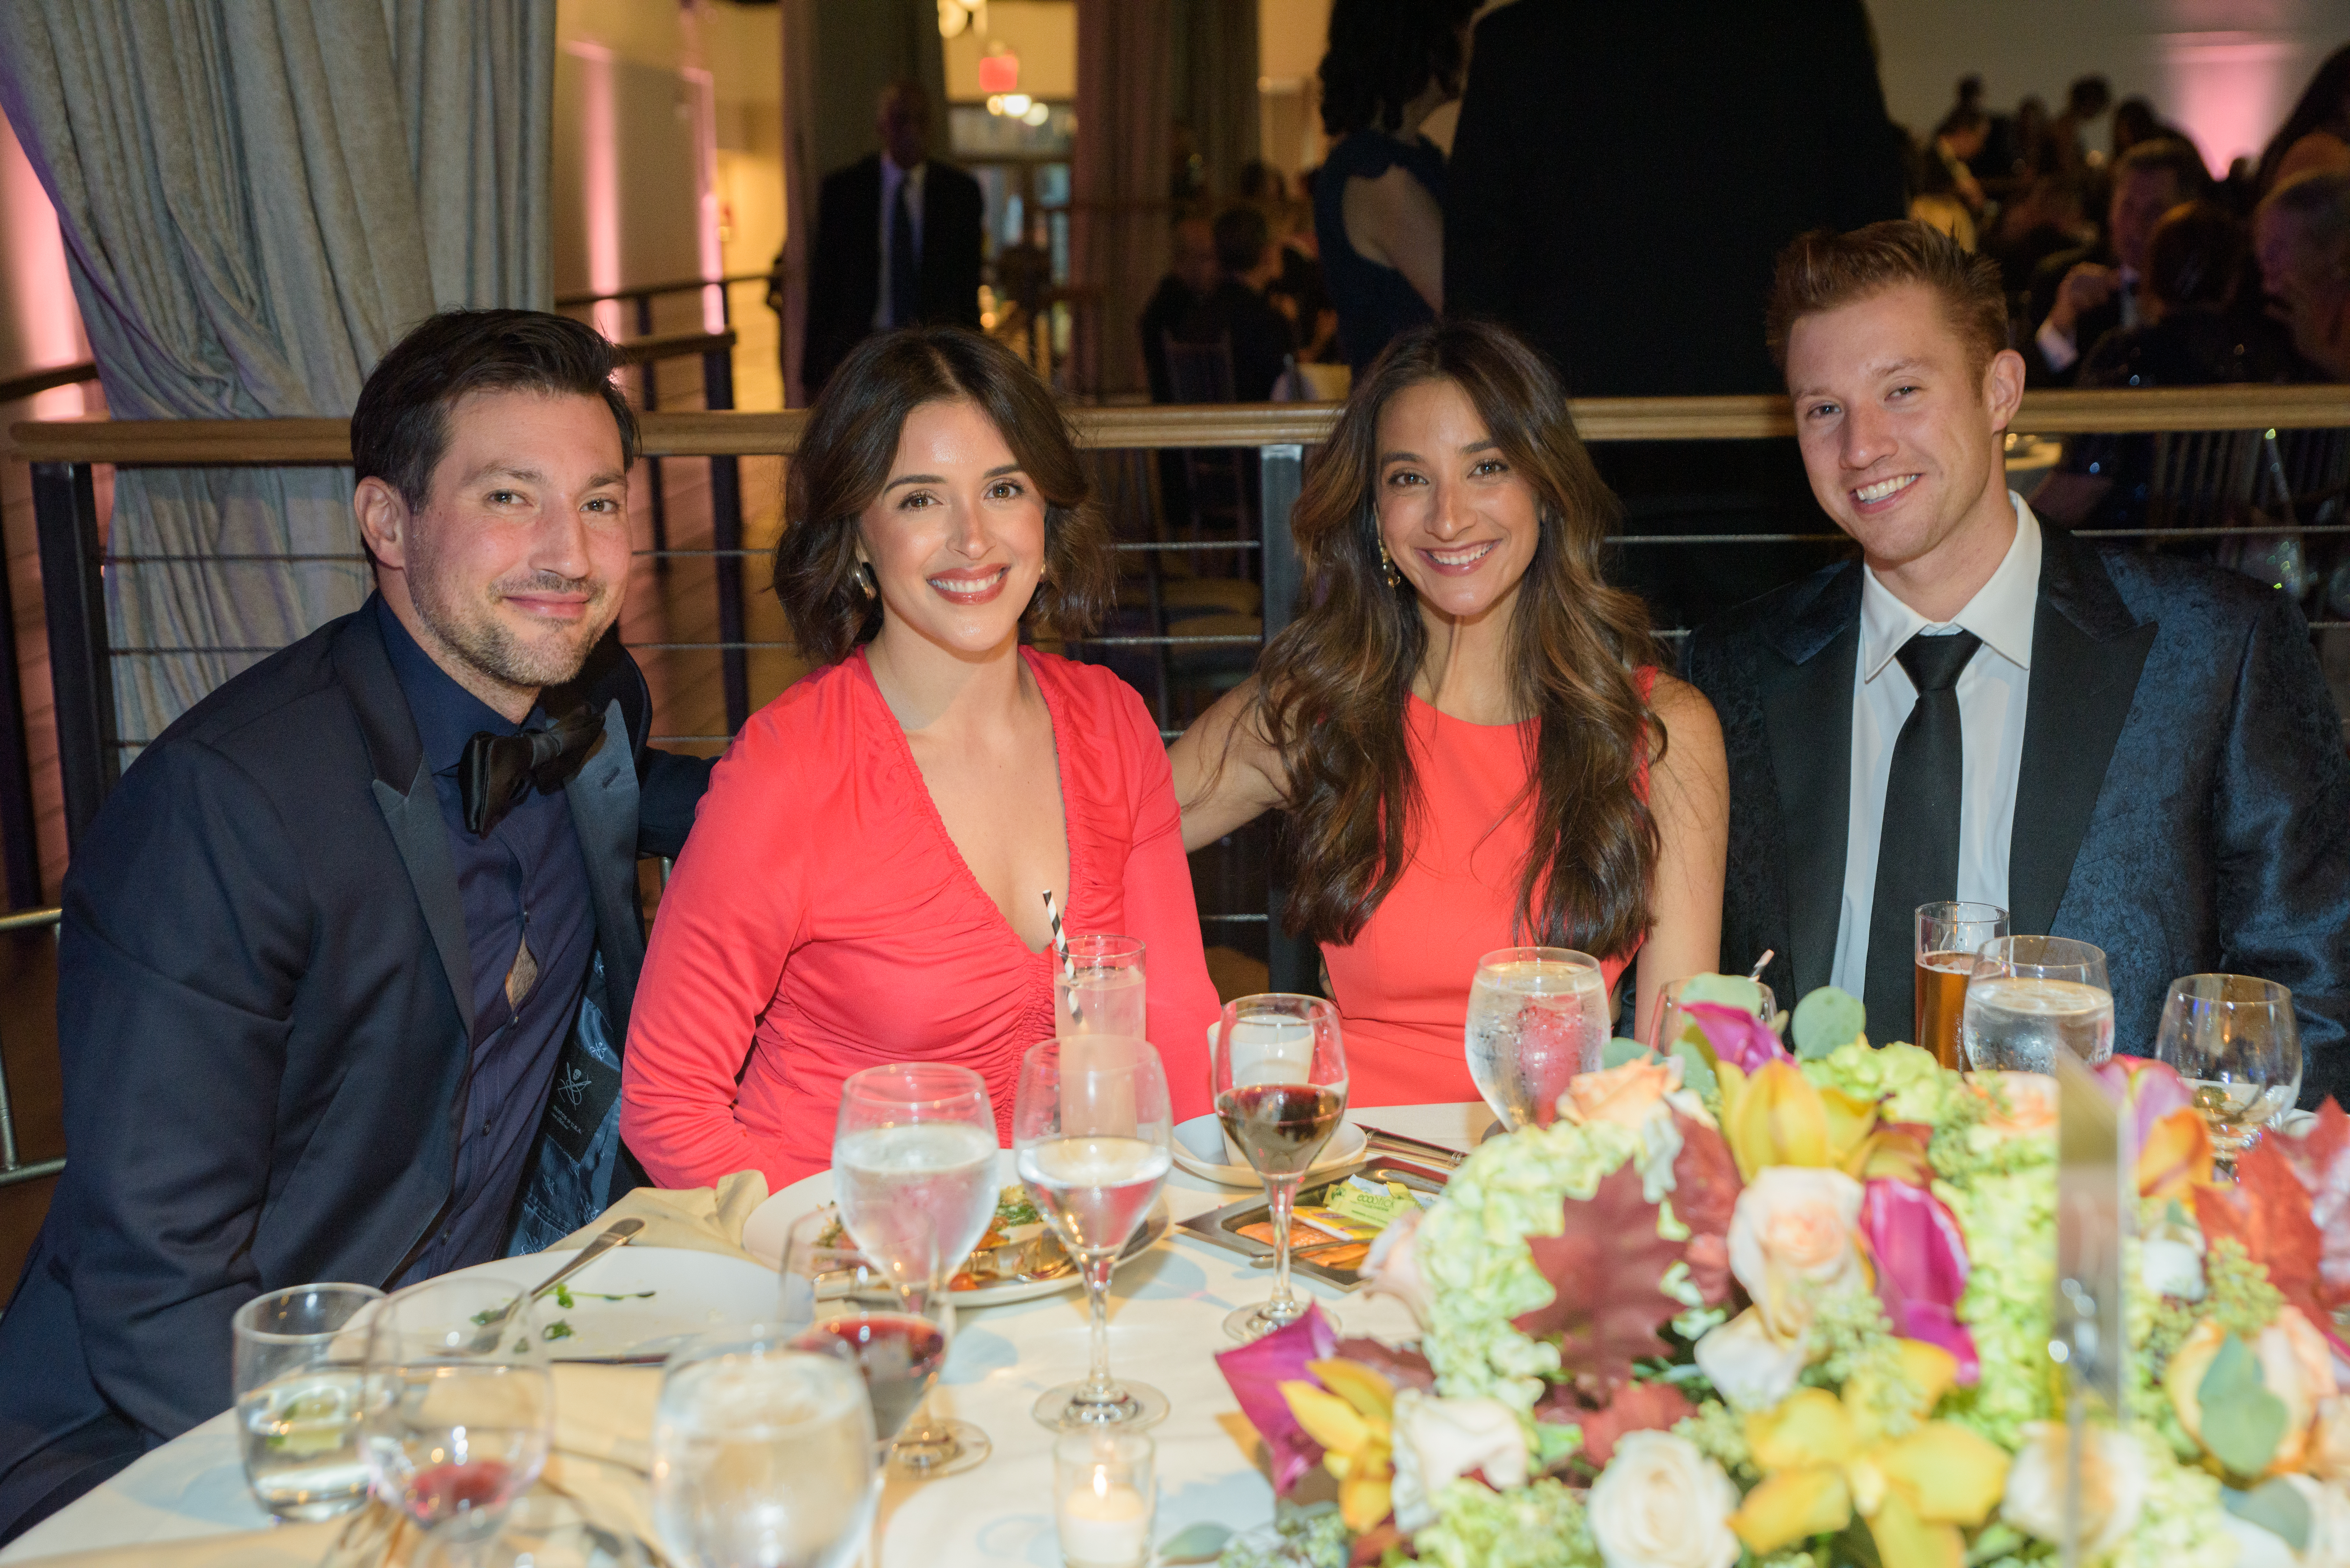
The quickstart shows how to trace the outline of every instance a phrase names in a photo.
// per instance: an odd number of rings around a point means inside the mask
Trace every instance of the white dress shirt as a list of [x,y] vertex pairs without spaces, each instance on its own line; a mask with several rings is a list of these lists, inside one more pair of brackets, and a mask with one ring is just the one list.
[[[2075,363],[2089,346],[2078,344],[2075,334],[2058,328],[2052,319],[2044,320],[2035,334],[2035,341],[2051,369],[2060,375]],[[2120,325],[2126,328],[2137,326],[2140,317],[2137,304],[2138,273],[2127,267],[2119,270],[2120,286],[2117,294],[2121,316]]]
[[879,254],[877,300],[871,326],[877,331],[905,324],[894,322],[889,318],[891,293],[891,238],[893,219],[901,187],[905,189],[910,204],[916,257],[921,256],[925,161],[910,170],[899,170],[886,152],[880,155]]
[[1957,681],[1964,753],[1956,898],[2008,908],[2008,864],[2025,724],[2030,661],[2043,545],[2037,521],[2021,495],[2009,493],[2018,528],[2001,566],[1951,622],[1937,626],[1903,603],[1863,566],[1862,614],[1853,702],[1847,846],[1839,928],[1830,982],[1856,996],[1864,995],[1879,844],[1894,745],[1916,702],[1916,687],[1896,656],[1913,635],[1972,632],[1982,643]]

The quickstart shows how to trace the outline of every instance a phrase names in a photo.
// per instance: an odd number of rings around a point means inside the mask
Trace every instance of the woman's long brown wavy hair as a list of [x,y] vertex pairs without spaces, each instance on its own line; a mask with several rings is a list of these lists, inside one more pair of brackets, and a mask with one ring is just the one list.
[[1429,637],[1410,587],[1389,587],[1381,566],[1376,509],[1378,420],[1391,398],[1410,386],[1449,380],[1463,390],[1512,468],[1534,492],[1540,527],[1509,628],[1516,708],[1532,718],[1528,788],[1534,805],[1531,850],[1520,878],[1518,929],[1529,940],[1606,955],[1624,951],[1647,932],[1659,835],[1639,784],[1643,762],[1662,756],[1663,730],[1639,690],[1636,671],[1659,660],[1643,602],[1603,582],[1599,551],[1620,511],[1575,433],[1561,382],[1535,353],[1503,327],[1452,320],[1419,327],[1394,341],[1351,393],[1331,438],[1308,465],[1292,525],[1305,579],[1298,618],[1269,644],[1263,659],[1256,722],[1286,766],[1288,817],[1279,853],[1291,888],[1284,920],[1290,930],[1338,945],[1353,940],[1407,866],[1419,797],[1407,743],[1406,708]]

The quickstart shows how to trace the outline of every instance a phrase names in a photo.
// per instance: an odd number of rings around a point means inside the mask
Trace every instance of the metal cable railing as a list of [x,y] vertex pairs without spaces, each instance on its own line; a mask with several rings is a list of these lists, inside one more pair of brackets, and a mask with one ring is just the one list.
[[[0,1054],[0,1188],[40,1179],[61,1172],[65,1163],[62,1158],[27,1163],[21,1157],[19,1137],[8,1084],[5,1055]],[[55,933],[61,924],[61,909],[55,907],[24,910],[0,917],[0,934],[44,928]]]

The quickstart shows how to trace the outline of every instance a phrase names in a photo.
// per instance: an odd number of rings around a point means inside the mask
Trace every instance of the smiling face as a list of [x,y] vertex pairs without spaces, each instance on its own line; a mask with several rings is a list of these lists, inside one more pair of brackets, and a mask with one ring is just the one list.
[[1540,532],[1538,500],[1530,485],[1513,470],[1471,400],[1456,382],[1447,379],[1418,383],[1397,393],[1380,412],[1378,426],[1377,521],[1379,535],[1395,565],[1415,590],[1424,613],[1471,621],[1511,604],[1531,561]]
[[1016,642],[1019,623],[1043,575],[1046,504],[993,421],[970,400],[920,403],[907,416],[883,490],[859,516],[858,555],[872,572],[884,609],[883,638],[910,634],[962,657],[986,656]]
[[1836,524],[1859,543],[1880,578],[1899,573],[1929,580],[1944,568],[1970,564],[1991,545],[2002,552],[2013,523],[2005,491],[2000,437],[2022,395],[2022,358],[2004,349],[1979,372],[1936,292],[1924,283],[1905,283],[1858,301],[1798,318],[1789,332],[1786,371],[1803,457],[1814,495]]
[[354,502],[363,535],[380,565],[379,584],[393,611],[437,663],[491,706],[519,720],[544,686],[570,680],[619,611],[630,556],[627,482],[619,428],[601,398],[503,389],[466,394],[447,409],[447,441],[422,507],[411,512],[397,490],[376,476],[360,481]]

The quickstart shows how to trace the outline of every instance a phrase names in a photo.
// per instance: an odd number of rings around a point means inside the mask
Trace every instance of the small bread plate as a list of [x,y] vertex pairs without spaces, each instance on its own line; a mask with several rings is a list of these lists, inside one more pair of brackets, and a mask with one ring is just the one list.
[[[965,1271],[991,1277],[987,1282],[956,1284],[951,1293],[958,1309],[1006,1304],[1070,1291],[1083,1284],[1076,1267],[1028,1206],[1010,1150],[998,1150],[998,1179],[1003,1193],[998,1214],[1003,1243],[974,1251]],[[785,1240],[794,1222],[813,1210],[835,1208],[831,1172],[824,1171],[794,1184],[758,1205],[744,1222],[743,1249],[771,1269],[779,1269]],[[1154,1208],[1120,1256],[1120,1266],[1145,1251],[1166,1235],[1170,1220],[1163,1198]]]
[[[772,1319],[778,1305],[778,1282],[773,1270],[740,1257],[694,1250],[631,1245],[614,1248],[539,1300],[537,1309],[549,1355],[557,1360],[660,1359],[675,1343],[719,1325]],[[578,1248],[567,1248],[495,1261],[453,1272],[452,1278],[487,1277],[507,1281],[517,1290],[530,1288],[577,1255]]]
[[[1321,1207],[1330,1193],[1357,1177],[1390,1191],[1399,1185],[1416,1194],[1435,1195],[1445,1189],[1442,1174],[1428,1168],[1377,1156],[1352,1165],[1315,1170],[1299,1189],[1292,1228],[1292,1270],[1347,1290],[1361,1283],[1360,1267],[1370,1242],[1361,1232],[1346,1238],[1302,1211]],[[1182,1220],[1180,1228],[1214,1246],[1269,1262],[1275,1253],[1270,1241],[1270,1208],[1260,1194]]]
[[[1250,1165],[1230,1163],[1219,1116],[1210,1113],[1179,1124],[1172,1129],[1172,1151],[1175,1163],[1186,1172],[1220,1185],[1253,1189],[1262,1187],[1262,1179]],[[1342,1122],[1307,1173],[1312,1178],[1362,1160],[1367,1145],[1366,1133],[1351,1122]]]

